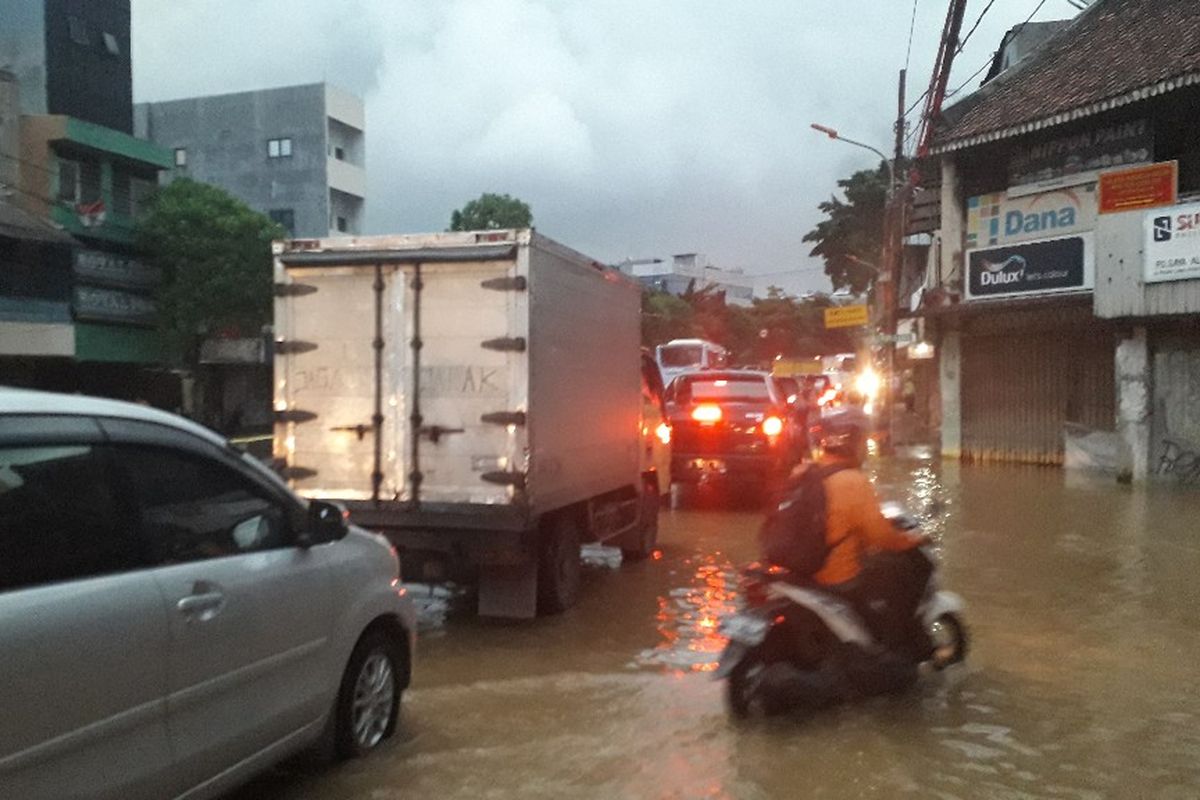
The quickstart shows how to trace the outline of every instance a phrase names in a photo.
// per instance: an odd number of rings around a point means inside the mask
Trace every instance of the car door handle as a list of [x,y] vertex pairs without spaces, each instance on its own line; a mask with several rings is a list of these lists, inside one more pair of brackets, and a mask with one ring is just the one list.
[[225,603],[225,597],[221,592],[211,591],[194,594],[181,598],[177,603],[177,610],[189,620],[207,621],[215,617],[221,610]]

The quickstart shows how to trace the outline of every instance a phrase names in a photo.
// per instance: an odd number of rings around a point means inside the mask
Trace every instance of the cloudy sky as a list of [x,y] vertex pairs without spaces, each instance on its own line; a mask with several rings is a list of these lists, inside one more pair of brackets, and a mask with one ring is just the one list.
[[[538,230],[605,262],[701,251],[724,267],[736,267],[795,292],[828,284],[801,238],[820,218],[815,205],[834,190],[836,178],[873,164],[871,154],[825,138],[808,128],[815,120],[888,151],[895,112],[897,71],[906,64],[912,0],[310,0],[133,0],[134,99],[149,101],[326,80],[362,95],[366,101],[369,187],[367,228],[370,233],[442,230],[454,208],[485,191],[508,192],[531,204]],[[958,86],[987,61],[1006,30],[1026,19],[1040,0],[996,0],[957,61],[950,87]],[[948,0],[917,0],[910,69],[910,96],[914,101],[928,83]],[[1076,12],[1066,0],[1043,0],[1036,20],[1068,18]],[[964,34],[988,2],[969,0]]]

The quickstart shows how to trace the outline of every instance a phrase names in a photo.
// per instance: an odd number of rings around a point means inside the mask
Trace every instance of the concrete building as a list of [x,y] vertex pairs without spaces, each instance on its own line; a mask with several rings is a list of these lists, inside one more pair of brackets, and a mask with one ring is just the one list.
[[177,404],[179,383],[167,370],[176,356],[158,331],[153,291],[162,275],[139,259],[132,234],[145,197],[157,182],[157,173],[170,165],[170,153],[132,136],[131,69],[129,50],[130,3],[126,0],[0,0],[0,65],[11,65],[10,79],[0,80],[0,178],[5,184],[7,224],[0,228],[0,382]]
[[697,253],[675,254],[668,265],[657,259],[617,265],[621,270],[634,277],[647,287],[681,296],[689,290],[698,291],[709,289],[725,292],[726,302],[735,305],[749,305],[754,296],[755,280],[738,269],[726,269],[713,265],[705,255]]
[[173,153],[169,179],[184,176],[221,187],[281,225],[297,238],[362,233],[366,192],[364,125],[365,109],[361,99],[324,83],[138,104],[135,109],[136,132]]
[[1194,124],[1200,116],[1200,51],[1179,44],[1200,41],[1200,23],[1193,0],[1100,0],[972,96],[946,110],[932,150],[941,165],[940,212],[929,276],[917,311],[938,349],[942,452],[949,456],[1058,464],[1071,459],[1071,443],[1090,437],[1135,479],[1200,460],[1200,147]]

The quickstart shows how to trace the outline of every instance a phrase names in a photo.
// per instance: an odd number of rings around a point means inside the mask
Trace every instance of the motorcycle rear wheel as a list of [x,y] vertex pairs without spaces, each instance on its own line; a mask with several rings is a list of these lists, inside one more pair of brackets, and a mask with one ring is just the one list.
[[[955,613],[944,613],[936,618],[930,626],[929,635],[934,644],[933,666],[939,670],[964,661],[967,655],[969,639],[965,623]],[[949,653],[942,653],[948,649]]]
[[730,714],[737,719],[745,719],[750,716],[755,705],[760,674],[767,667],[756,652],[747,653],[733,669],[726,680],[725,693],[726,704]]

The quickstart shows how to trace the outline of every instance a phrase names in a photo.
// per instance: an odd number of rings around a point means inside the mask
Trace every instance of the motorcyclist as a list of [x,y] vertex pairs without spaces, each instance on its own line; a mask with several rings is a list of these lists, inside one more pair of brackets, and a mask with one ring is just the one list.
[[879,497],[861,467],[866,455],[868,419],[859,409],[851,406],[828,411],[812,429],[818,464],[843,467],[824,479],[826,510],[826,540],[829,551],[825,563],[814,576],[815,581],[850,599],[889,649],[901,653],[918,652],[929,644],[915,614],[933,565],[914,550],[928,541],[926,536],[901,531],[881,514]]

